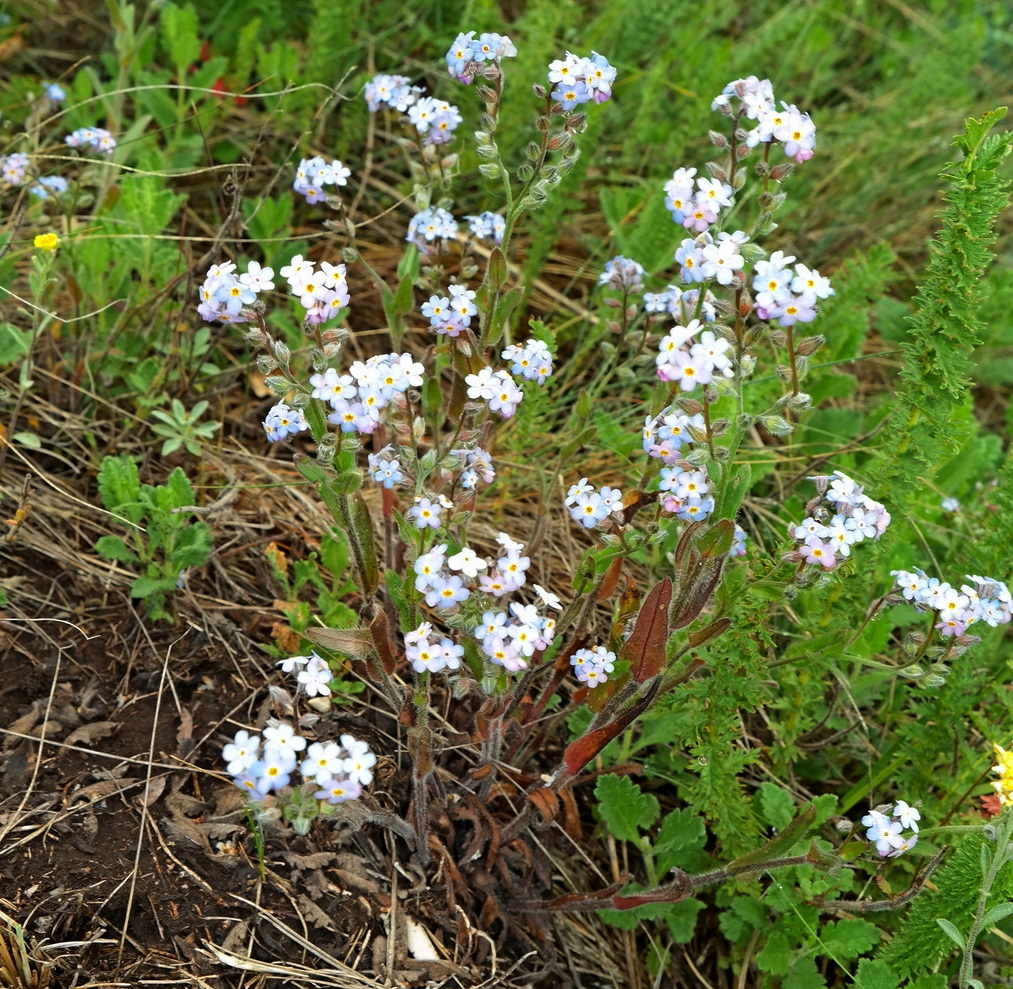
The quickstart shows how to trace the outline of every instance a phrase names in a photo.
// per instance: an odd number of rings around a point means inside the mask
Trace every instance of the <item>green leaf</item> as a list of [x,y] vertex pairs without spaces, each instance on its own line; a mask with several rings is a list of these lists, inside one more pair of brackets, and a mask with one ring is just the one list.
[[138,577],[131,586],[131,597],[146,599],[155,595],[171,593],[176,589],[177,583],[176,577],[157,578],[145,577]]
[[765,781],[760,785],[757,797],[764,819],[773,827],[781,830],[789,824],[794,814],[794,801],[789,791],[770,781]]
[[108,456],[103,459],[97,477],[99,493],[105,507],[109,510],[123,516],[136,523],[140,521],[143,511],[140,501],[141,487],[137,467],[133,460],[125,455],[117,456]]
[[689,942],[693,936],[698,915],[705,905],[702,901],[695,898],[691,898],[677,903],[665,904],[669,908],[664,915],[664,919],[675,942],[684,944]]
[[854,958],[868,951],[880,941],[880,931],[876,925],[860,919],[830,921],[820,930],[820,938],[828,954],[836,961]]
[[762,971],[772,975],[783,975],[788,972],[791,956],[791,952],[786,934],[779,930],[773,930],[768,937],[766,944],[756,957],[756,964]]
[[212,550],[212,535],[210,526],[204,522],[195,522],[188,527],[180,531],[175,539],[170,558],[173,567],[179,570],[205,565],[210,557]]
[[9,323],[1,323],[0,328],[0,365],[9,365],[15,363],[27,354],[30,350],[33,337],[32,330],[23,330]]
[[949,982],[945,975],[938,973],[926,973],[919,976],[906,987],[906,989],[947,989]]
[[638,785],[628,777],[609,774],[599,778],[595,790],[599,811],[609,830],[616,839],[635,842],[639,837],[639,830],[649,828],[657,819],[660,812],[659,803],[653,795],[643,793]]
[[965,949],[965,939],[953,923],[947,919],[943,918],[936,918],[936,922],[951,941],[962,951]]
[[1004,902],[997,905],[988,910],[983,919],[982,924],[982,929],[987,929],[994,926],[1007,917],[1013,914],[1013,902]]
[[818,969],[815,961],[812,957],[804,956],[795,961],[782,983],[783,989],[823,989],[827,984],[825,979]]
[[343,532],[335,527],[329,533],[325,533],[321,541],[320,554],[321,560],[331,576],[335,584],[347,568],[349,559],[349,548],[347,540]]
[[768,907],[756,898],[748,896],[737,896],[732,901],[728,908],[722,911],[719,917],[719,927],[723,934],[738,945],[742,946],[750,939],[754,932],[767,929],[770,924],[770,913]]
[[191,4],[182,8],[171,2],[162,7],[161,20],[163,42],[169,54],[173,66],[177,68],[187,67],[198,60],[200,52],[200,37],[196,12]]
[[869,959],[863,959],[860,963],[854,977],[854,982],[856,989],[899,989],[899,978],[886,963]]
[[652,847],[659,875],[663,875],[676,866],[686,868],[690,867],[685,862],[686,853],[697,853],[706,843],[706,830],[702,818],[690,808],[680,808],[672,811],[666,815],[658,832],[652,842]]
[[111,535],[106,535],[97,540],[94,547],[95,551],[108,559],[126,563],[137,563],[139,559],[122,538]]

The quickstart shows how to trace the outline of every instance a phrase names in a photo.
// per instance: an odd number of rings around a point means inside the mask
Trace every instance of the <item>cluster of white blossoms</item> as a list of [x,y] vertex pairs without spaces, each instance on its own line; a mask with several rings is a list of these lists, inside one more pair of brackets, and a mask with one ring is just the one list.
[[781,102],[781,110],[776,107],[771,81],[752,76],[729,83],[712,102],[712,108],[731,116],[740,115],[757,122],[755,127],[747,132],[745,144],[755,148],[758,144],[776,142],[782,144],[785,155],[800,164],[812,157],[816,146],[815,127],[808,113],[800,112],[796,106]]
[[992,627],[1009,623],[1013,617],[1013,600],[1006,584],[998,579],[974,575],[965,575],[969,582],[958,589],[916,568],[912,571],[895,570],[891,572],[902,595],[921,611],[935,611],[938,619],[935,628],[944,636],[961,636],[974,623],[981,621]]
[[790,558],[809,564],[821,566],[828,570],[834,569],[851,553],[851,547],[867,539],[878,539],[885,531],[891,520],[890,514],[883,505],[867,496],[856,482],[839,470],[832,475],[812,477],[822,498],[834,508],[833,515],[823,504],[809,505],[810,514],[799,524],[792,527],[792,534],[800,544]]
[[475,303],[476,291],[468,289],[466,285],[452,283],[448,287],[448,296],[441,296],[435,293],[421,308],[421,314],[430,320],[430,325],[437,334],[455,338],[471,325],[472,318],[479,312]]
[[729,378],[733,377],[732,361],[729,353],[733,347],[729,340],[703,327],[699,319],[693,319],[686,326],[676,325],[661,339],[656,360],[658,378],[664,381],[678,383],[680,390],[688,391],[711,382],[715,376]]
[[263,737],[241,729],[230,742],[224,746],[222,754],[235,784],[254,799],[260,799],[272,792],[279,792],[292,785],[294,776],[301,774],[304,782],[295,782],[295,786],[311,784],[314,798],[336,805],[361,796],[363,787],[372,781],[376,758],[368,744],[347,734],[340,735],[339,742],[315,742],[307,744],[307,739],[297,734],[291,724],[271,719],[263,732]]
[[[892,814],[887,814],[875,808],[863,817],[861,822],[868,830],[866,836],[868,840],[874,842],[878,853],[884,857],[895,857],[916,845],[919,829],[918,822],[921,816],[918,810],[902,800],[896,803],[892,810]],[[906,837],[903,833],[908,828],[912,833]]]
[[509,372],[503,369],[495,370],[488,366],[483,368],[478,373],[466,375],[467,394],[470,399],[481,399],[487,402],[490,411],[496,412],[504,419],[509,418],[513,415],[524,396],[523,392],[510,376]]
[[327,198],[326,186],[330,185],[345,186],[352,172],[338,160],[333,160],[329,163],[322,157],[316,156],[309,159],[302,159],[297,169],[293,185],[294,190],[305,197],[306,201],[312,204]]

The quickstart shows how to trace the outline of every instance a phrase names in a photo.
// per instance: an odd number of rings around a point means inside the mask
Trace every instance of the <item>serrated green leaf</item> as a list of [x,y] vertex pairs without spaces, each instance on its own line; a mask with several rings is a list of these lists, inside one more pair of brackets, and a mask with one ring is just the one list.
[[770,781],[765,781],[760,785],[757,795],[757,799],[763,816],[767,823],[779,830],[783,829],[791,822],[794,812],[794,801],[789,791]]
[[94,547],[95,551],[108,559],[126,563],[138,563],[138,558],[131,548],[119,536],[107,535],[97,540]]
[[639,837],[639,831],[650,827],[657,820],[661,807],[653,795],[644,793],[629,777],[609,774],[600,777],[596,784],[595,791],[599,811],[609,830],[617,840],[636,841]]
[[815,960],[807,955],[796,960],[792,965],[782,984],[783,989],[823,989],[827,984],[825,979],[818,969]]
[[181,570],[193,567],[203,566],[211,556],[212,548],[212,534],[210,526],[204,522],[195,522],[180,531],[175,538],[171,553],[171,562],[174,568]]
[[146,577],[138,577],[131,586],[131,597],[146,599],[157,594],[167,594],[176,590],[177,577],[156,578]]
[[788,972],[791,956],[791,952],[786,934],[779,930],[774,930],[769,935],[763,949],[756,955],[756,963],[760,970],[772,975],[783,975]]
[[696,852],[703,847],[706,841],[706,830],[702,818],[690,808],[680,808],[667,813],[657,834],[651,843],[659,875],[663,875],[678,866],[688,868],[683,861],[687,853]]
[[132,458],[124,456],[108,456],[103,459],[97,476],[98,490],[104,506],[109,510],[135,523],[139,522],[143,513],[141,502],[141,487],[137,467]]
[[880,940],[880,931],[876,925],[860,919],[852,919],[828,922],[820,931],[820,938],[829,955],[837,961],[854,958],[870,950]]
[[854,980],[856,989],[899,989],[899,978],[886,963],[870,959],[863,959],[859,964]]

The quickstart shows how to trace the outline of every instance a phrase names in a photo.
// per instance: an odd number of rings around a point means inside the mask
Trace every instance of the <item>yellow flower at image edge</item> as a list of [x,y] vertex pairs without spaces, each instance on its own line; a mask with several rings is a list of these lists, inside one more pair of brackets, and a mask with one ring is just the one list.
[[37,235],[34,239],[34,247],[40,249],[48,251],[55,251],[59,244],[60,240],[56,233],[51,232]]
[[999,779],[991,783],[997,792],[1001,806],[1013,805],[1013,751],[1007,751],[997,744],[993,745],[998,764],[992,767],[992,772],[999,774]]

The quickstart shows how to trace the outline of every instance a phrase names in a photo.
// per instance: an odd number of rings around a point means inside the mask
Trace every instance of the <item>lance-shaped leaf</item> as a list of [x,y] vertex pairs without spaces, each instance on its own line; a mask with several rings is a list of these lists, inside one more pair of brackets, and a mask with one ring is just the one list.
[[368,507],[360,492],[356,492],[352,507],[352,519],[356,537],[361,548],[363,567],[363,575],[366,585],[362,590],[368,596],[372,596],[377,589],[379,578],[376,556],[373,524]]
[[374,617],[370,625],[369,629],[373,644],[379,656],[384,670],[388,675],[394,672],[396,661],[391,649],[388,631],[388,623],[386,613],[381,609]]
[[731,620],[727,618],[721,618],[713,622],[704,628],[695,632],[690,633],[688,637],[689,645],[694,648],[700,646],[705,642],[722,634],[732,625]]
[[644,601],[632,634],[623,646],[621,652],[622,658],[630,662],[632,678],[638,683],[642,683],[661,672],[665,659],[665,648],[668,636],[668,610],[672,595],[672,580],[666,577],[653,588]]
[[692,623],[698,617],[711,598],[720,579],[726,557],[699,559],[689,580],[683,583],[680,588],[680,596],[675,604],[671,625],[674,630],[683,628]]
[[759,848],[740,856],[727,865],[726,871],[730,875],[753,871],[787,854],[794,845],[798,843],[813,826],[817,816],[816,807],[811,803],[794,818],[785,828]]
[[607,744],[633,723],[653,702],[661,680],[656,680],[642,698],[621,713],[611,722],[599,728],[593,729],[567,746],[564,752],[563,763],[553,775],[551,786],[558,788],[574,777],[578,772],[601,752]]
[[364,659],[374,647],[373,639],[369,629],[365,628],[339,629],[316,627],[306,628],[305,635],[314,643],[358,659]]

